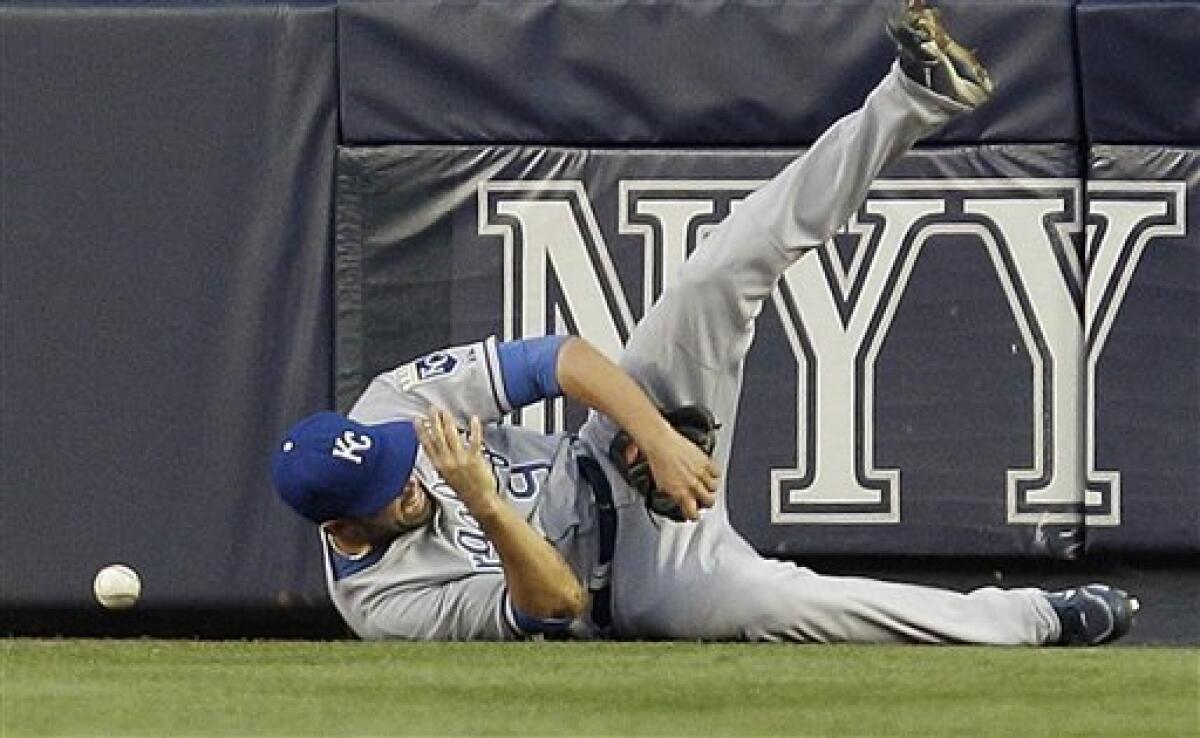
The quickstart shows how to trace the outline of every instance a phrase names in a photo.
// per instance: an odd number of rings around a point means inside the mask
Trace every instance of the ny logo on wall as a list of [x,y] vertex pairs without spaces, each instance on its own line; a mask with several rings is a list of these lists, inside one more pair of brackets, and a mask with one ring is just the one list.
[[[899,469],[881,468],[874,461],[874,376],[876,361],[925,243],[944,235],[967,236],[984,247],[1031,363],[1033,463],[1006,472],[1006,521],[1016,524],[1077,523],[1099,526],[1120,524],[1121,482],[1118,470],[1097,468],[1095,456],[1095,377],[1097,364],[1137,266],[1151,238],[1184,235],[1185,186],[1175,182],[1093,182],[1088,185],[1088,213],[1084,215],[1079,181],[1067,179],[971,179],[967,180],[880,180],[839,238],[789,268],[773,297],[797,366],[795,464],[771,470],[771,519],[776,524],[897,523],[900,519],[901,478]],[[635,321],[584,185],[577,181],[490,181],[479,184],[479,234],[504,239],[504,336],[511,339],[576,330],[615,358]],[[660,294],[699,239],[761,181],[631,180],[620,182],[617,233],[638,238],[643,248],[644,305]],[[527,410],[521,422],[535,428],[563,427],[561,402],[546,415]],[[1084,264],[1070,237],[1083,231]]]

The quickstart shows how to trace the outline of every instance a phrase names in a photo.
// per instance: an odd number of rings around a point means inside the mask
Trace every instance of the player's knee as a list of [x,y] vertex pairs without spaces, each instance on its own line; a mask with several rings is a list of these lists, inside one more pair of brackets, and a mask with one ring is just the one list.
[[741,295],[733,277],[726,271],[684,267],[676,281],[664,293],[662,300],[676,300],[689,307],[684,311],[689,320],[705,320],[704,316],[733,316],[741,313]]

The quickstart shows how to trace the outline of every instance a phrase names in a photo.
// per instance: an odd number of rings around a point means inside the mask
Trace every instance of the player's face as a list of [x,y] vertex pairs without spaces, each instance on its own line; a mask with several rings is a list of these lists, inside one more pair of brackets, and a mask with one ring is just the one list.
[[423,526],[432,518],[434,507],[433,500],[415,475],[411,475],[401,493],[392,502],[370,518],[370,526],[374,534],[381,537],[401,534]]
[[414,474],[396,498],[382,509],[372,515],[364,517],[341,518],[324,524],[323,529],[335,538],[340,546],[356,550],[367,544],[388,542],[400,535],[423,527],[432,519],[436,503]]

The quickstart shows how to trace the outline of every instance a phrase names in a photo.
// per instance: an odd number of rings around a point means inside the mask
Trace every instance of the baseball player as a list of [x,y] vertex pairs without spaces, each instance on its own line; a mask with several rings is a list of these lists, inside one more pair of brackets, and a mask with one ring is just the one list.
[[[272,479],[285,502],[320,527],[329,592],[346,623],[363,639],[513,639],[531,636],[1010,644],[1101,644],[1128,631],[1137,602],[1114,588],[1096,584],[1061,592],[990,587],[966,593],[858,578],[826,577],[790,563],[761,558],[729,524],[722,476],[728,465],[741,389],[742,367],[762,305],[787,267],[831,237],[861,203],[879,171],[944,122],[987,101],[993,84],[973,55],[948,36],[934,10],[910,0],[888,24],[899,59],[859,109],[834,124],[809,150],[756,192],[699,244],[676,280],[635,329],[617,366],[578,337],[554,336],[506,342],[489,339],[432,353],[375,377],[346,417],[328,411],[308,417],[290,431],[272,458]],[[516,408],[562,394],[592,409],[578,435],[538,433],[498,422]]]

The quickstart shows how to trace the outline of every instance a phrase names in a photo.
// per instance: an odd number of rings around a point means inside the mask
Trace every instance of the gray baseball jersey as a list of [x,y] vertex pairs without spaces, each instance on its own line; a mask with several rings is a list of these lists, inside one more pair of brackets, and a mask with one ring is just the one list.
[[[325,540],[327,578],[333,601],[352,629],[362,637],[395,637],[429,639],[503,639],[527,636],[521,615],[509,604],[499,556],[479,525],[421,451],[418,455],[414,471],[436,503],[432,524],[398,538],[390,546],[355,559],[342,555]],[[484,448],[496,475],[500,494],[533,526],[569,552],[573,545],[563,539],[591,526],[591,498],[577,478],[578,440],[564,434],[545,434],[496,423],[514,409],[506,391],[505,366],[494,337],[484,341],[434,352],[376,377],[350,411],[350,418],[367,424],[423,417],[433,404],[447,409],[462,421],[476,414],[485,423]],[[579,575],[588,562],[579,558],[574,569]],[[579,635],[585,633],[583,624],[574,624]]]
[[[676,523],[649,512],[602,455],[617,430],[611,419],[592,413],[577,438],[533,435],[514,427],[493,426],[484,437],[506,497],[560,550],[582,580],[594,560],[595,538],[591,494],[575,473],[574,455],[587,454],[600,461],[613,488],[619,522],[612,571],[612,634],[619,637],[881,642],[903,641],[1040,644],[1058,637],[1058,620],[1041,590],[984,588],[967,594],[856,578],[825,577],[792,564],[760,558],[729,524],[724,489],[697,523]],[[879,171],[963,107],[919,86],[894,67],[859,109],[836,123],[807,152],[752,195],[702,241],[631,336],[620,363],[661,407],[705,404],[722,423],[714,461],[727,470],[741,388],[743,360],[753,338],[755,320],[782,273],[807,252],[824,245],[862,202]],[[330,590],[337,606],[357,633],[366,637],[453,638],[510,638],[524,634],[506,598],[503,577],[490,544],[420,457],[417,471],[432,487],[440,504],[434,523],[355,563],[329,553]],[[509,411],[494,340],[428,356],[376,378],[352,411],[355,420],[373,422],[415,417],[433,400],[463,417],[475,414],[493,421]],[[587,621],[575,624],[575,633],[592,633]]]

